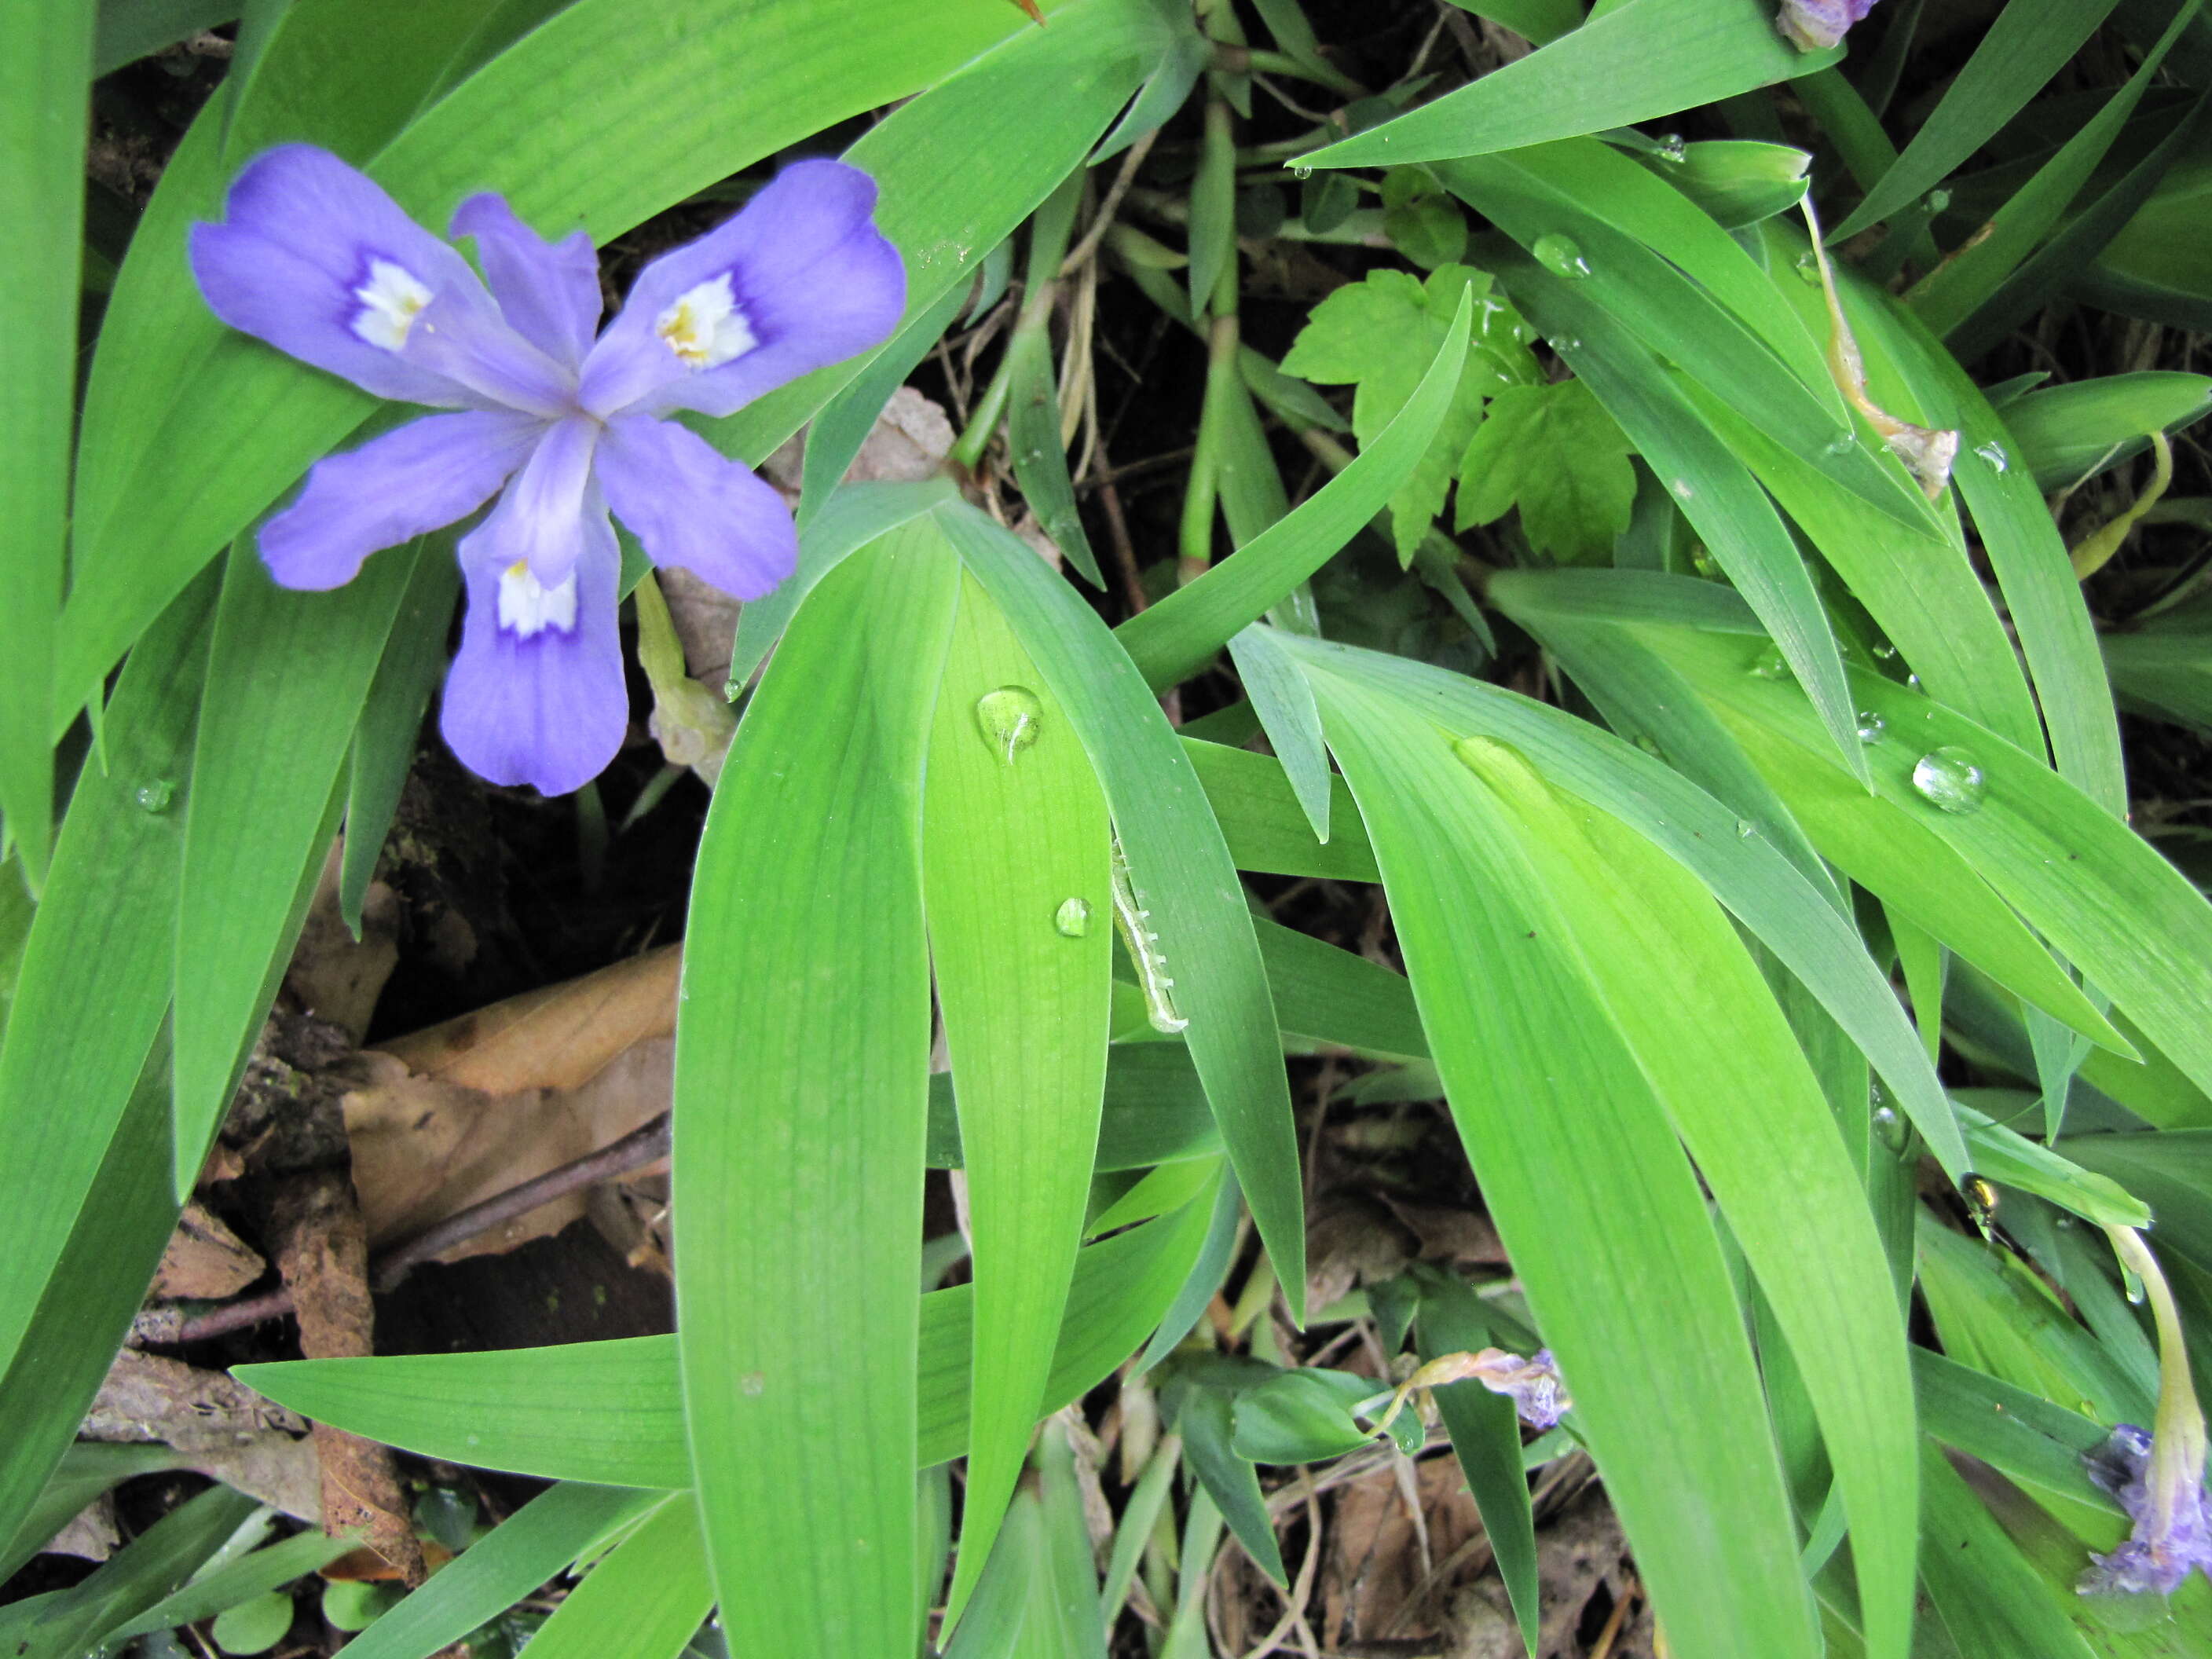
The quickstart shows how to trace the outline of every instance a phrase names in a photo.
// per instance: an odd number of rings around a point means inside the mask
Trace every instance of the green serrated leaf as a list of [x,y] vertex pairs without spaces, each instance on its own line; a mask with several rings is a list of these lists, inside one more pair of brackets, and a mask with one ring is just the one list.
[[1627,529],[1637,487],[1629,441],[1619,425],[1578,380],[1547,385],[1507,387],[1495,394],[1458,467],[1457,528],[1492,522],[1517,504],[1524,534],[1533,546],[1570,562],[1609,555],[1616,538]]

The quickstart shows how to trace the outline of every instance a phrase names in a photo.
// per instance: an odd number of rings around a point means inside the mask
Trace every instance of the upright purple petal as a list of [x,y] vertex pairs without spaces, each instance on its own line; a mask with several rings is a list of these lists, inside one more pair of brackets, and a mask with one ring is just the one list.
[[625,304],[585,362],[581,395],[584,408],[603,416],[622,412],[656,414],[681,408],[721,416],[803,373],[870,349],[890,336],[904,307],[905,276],[900,256],[871,222],[877,186],[865,173],[840,162],[815,160],[790,166],[720,228],[651,263],[641,271]]
[[616,515],[634,532],[656,564],[681,567],[738,599],[761,597],[787,578],[796,566],[797,538],[790,512],[775,489],[677,422],[629,415],[609,422],[598,451],[597,477]]
[[467,604],[461,643],[446,683],[440,727],[453,752],[471,769],[496,785],[533,787],[547,797],[569,793],[596,777],[617,752],[628,726],[629,707],[617,617],[620,554],[605,507],[594,488],[584,501],[584,549],[565,581],[548,586],[501,559],[486,543],[489,524],[463,540],[460,549]]
[[527,458],[542,429],[542,424],[520,414],[471,412],[428,416],[314,465],[298,498],[264,525],[258,539],[260,555],[277,584],[296,589],[331,589],[349,581],[368,555],[455,521],[480,507]]
[[580,229],[556,243],[545,241],[515,216],[503,198],[488,192],[470,197],[457,208],[448,228],[451,235],[473,237],[489,287],[507,322],[527,341],[572,370],[579,367],[590,347],[603,310],[596,252],[588,235]]
[[1875,0],[1783,0],[1777,18],[1777,27],[1785,39],[1803,52],[1822,51],[1839,44],[1850,27],[1867,15]]
[[548,416],[566,398],[572,378],[507,326],[465,259],[409,218],[380,186],[326,150],[294,143],[265,152],[246,167],[230,190],[222,223],[195,225],[189,246],[193,273],[211,308],[224,322],[310,364],[341,376],[375,395],[436,406],[511,406]]
[[501,568],[526,565],[538,582],[550,588],[564,581],[585,552],[593,532],[586,508],[594,449],[602,431],[599,423],[578,414],[542,428],[543,437],[482,527],[471,536],[485,559]]

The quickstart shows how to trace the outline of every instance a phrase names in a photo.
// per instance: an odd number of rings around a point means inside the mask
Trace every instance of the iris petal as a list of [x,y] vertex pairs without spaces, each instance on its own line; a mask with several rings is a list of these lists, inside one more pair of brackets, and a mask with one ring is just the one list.
[[327,457],[312,468],[299,497],[263,526],[258,538],[259,553],[276,583],[295,589],[330,590],[351,580],[368,555],[458,520],[483,504],[528,457],[542,427],[520,414],[472,412],[426,416],[351,451]]
[[568,578],[575,583],[572,627],[547,622],[529,633],[501,623],[501,587],[507,568],[486,540],[489,524],[463,540],[459,548],[468,598],[461,643],[446,683],[440,729],[462,763],[495,785],[531,785],[547,796],[569,793],[597,776],[619,750],[629,717],[617,616],[620,554],[605,506],[595,489],[588,490],[580,517],[583,546]]
[[470,197],[456,210],[449,227],[451,235],[474,237],[485,276],[507,323],[532,344],[573,370],[589,349],[602,310],[597,253],[588,235],[580,229],[558,242],[548,242],[522,222],[501,196],[487,192]]
[[[877,188],[867,174],[841,162],[813,160],[787,167],[724,226],[652,262],[641,273],[623,309],[585,360],[581,391],[583,407],[604,417],[620,412],[657,414],[681,408],[722,416],[798,375],[879,344],[896,325],[904,306],[905,278],[901,257],[871,222]],[[723,355],[749,339],[750,348]]]
[[787,577],[796,566],[797,538],[790,512],[774,488],[722,454],[695,433],[674,422],[630,415],[610,421],[598,452],[597,476],[617,516],[635,534],[656,564],[678,566],[740,599],[761,597]]
[[499,569],[524,563],[543,586],[552,588],[566,579],[583,553],[592,532],[586,509],[594,450],[600,431],[598,422],[574,415],[547,428],[532,453],[482,527],[470,538]]
[[437,406],[511,406],[545,415],[569,394],[570,381],[557,365],[509,329],[460,254],[416,225],[375,182],[324,149],[295,143],[265,152],[244,168],[227,198],[224,221],[193,227],[189,252],[194,275],[210,307],[225,323],[380,397]]

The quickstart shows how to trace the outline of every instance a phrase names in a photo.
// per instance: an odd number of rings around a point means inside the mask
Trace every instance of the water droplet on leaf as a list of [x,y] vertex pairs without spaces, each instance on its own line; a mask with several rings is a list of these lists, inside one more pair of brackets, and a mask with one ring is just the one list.
[[1291,176],[1295,179],[1301,182],[1310,179],[1313,174],[1314,170],[1310,165],[1293,165],[1291,168]]
[[1747,840],[1756,836],[1759,831],[1759,826],[1753,820],[1744,818],[1736,820],[1736,833],[1740,838]]
[[1818,285],[1820,282],[1820,274],[1817,259],[1810,251],[1797,257],[1793,268],[1800,279],[1808,284]]
[[1016,684],[991,690],[978,700],[975,709],[979,729],[994,753],[1011,765],[1019,752],[1033,745],[1038,738],[1042,710],[1041,701],[1033,691]]
[[1877,660],[1885,661],[1893,660],[1898,655],[1897,647],[1887,641],[1878,641],[1870,647],[1871,653]]
[[1886,731],[1886,723],[1880,713],[1870,710],[1859,710],[1856,715],[1856,733],[1862,744],[1871,745],[1881,741]]
[[133,794],[134,805],[149,813],[156,814],[167,812],[174,799],[175,785],[173,780],[157,779],[139,787]]
[[1773,680],[1789,680],[1791,677],[1791,669],[1779,646],[1769,644],[1751,664],[1750,672],[1755,677]]
[[1687,142],[1678,133],[1670,133],[1662,137],[1654,153],[1661,161],[1674,164],[1680,164],[1686,161]]
[[1954,745],[1945,745],[1923,756],[1913,769],[1911,781],[1915,791],[1931,804],[1947,812],[1963,815],[1979,811],[1986,794],[1987,782],[1982,769],[1967,750]]
[[1591,270],[1577,244],[1569,237],[1557,234],[1548,234],[1536,238],[1530,250],[1538,263],[1556,275],[1570,280],[1579,280],[1590,276]]
[[1087,936],[1091,930],[1092,910],[1089,902],[1079,896],[1071,896],[1063,902],[1055,911],[1054,921],[1056,931],[1064,937],[1079,939]]
[[1825,446],[1824,453],[1831,456],[1840,456],[1849,453],[1855,447],[1856,440],[1852,433],[1846,431],[1838,434]]
[[2008,469],[2009,456],[2001,445],[1993,441],[1976,447],[1973,453],[1996,472],[2003,473]]
[[1871,1114],[1871,1123],[1881,1141],[1891,1152],[1901,1154],[1905,1149],[1910,1135],[1909,1127],[1894,1109],[1882,1105]]

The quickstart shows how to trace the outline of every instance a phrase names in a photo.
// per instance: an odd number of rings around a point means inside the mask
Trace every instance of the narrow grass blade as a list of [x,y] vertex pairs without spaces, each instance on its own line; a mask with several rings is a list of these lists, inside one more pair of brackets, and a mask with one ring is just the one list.
[[[738,731],[710,811],[692,891],[676,1062],[674,1210],[686,1218],[677,1288],[688,1421],[707,1540],[732,1641],[743,1650],[874,1656],[912,1644],[915,1327],[930,1022],[920,846],[923,750],[952,618],[959,564],[923,520],[897,529],[825,576],[791,627]],[[809,825],[806,836],[761,836],[766,823]]]
[[0,67],[0,222],[8,225],[14,249],[0,274],[0,496],[9,503],[6,550],[0,556],[0,810],[33,890],[44,882],[52,834],[53,779],[48,708],[54,636],[62,595],[76,366],[87,107],[82,93],[92,57],[95,9],[88,4],[54,6],[38,0],[8,0],[0,23],[11,44]]
[[617,1652],[628,1659],[678,1659],[705,1620],[715,1600],[697,1510],[689,1494],[677,1493],[646,1518],[568,1593],[528,1643],[537,1659],[599,1659]]
[[1183,749],[1200,781],[1237,867],[1243,870],[1370,883],[1380,879],[1356,808],[1340,776],[1328,776],[1329,842],[1316,841],[1306,806],[1280,763],[1269,757],[1185,735]]
[[664,1493],[565,1482],[541,1493],[346,1645],[357,1659],[430,1659],[532,1593],[566,1568],[598,1539],[667,1503]]
[[1319,714],[1310,690],[1294,664],[1275,647],[1268,630],[1251,627],[1233,636],[1228,645],[1239,675],[1317,842],[1328,842],[1334,779],[1328,765]]
[[[427,1456],[551,1479],[666,1489],[690,1486],[691,1474],[675,1337],[658,1336],[487,1353],[283,1362],[235,1368],[238,1379],[311,1417]],[[1142,1343],[1186,1281],[1208,1228],[1211,1205],[1201,1200],[1178,1214],[1134,1228],[1081,1251],[1041,1413],[1056,1410],[1092,1389]],[[921,1297],[915,1462],[926,1467],[947,1462],[966,1450],[973,1323],[971,1289],[960,1285]]]
[[81,1583],[64,1589],[15,1602],[0,1610],[0,1643],[14,1659],[78,1659],[100,1650],[103,1637],[163,1597],[208,1559],[255,1509],[254,1500],[225,1488],[216,1486],[169,1512]]
[[2091,1659],[2094,1651],[2071,1625],[2060,1595],[2072,1599],[2071,1590],[2051,1583],[2027,1561],[2005,1530],[1932,1441],[1923,1446],[1919,1462],[1929,1506],[1921,1565],[1929,1601],[1962,1654],[2003,1654],[2009,1659]]
[[1304,1322],[1304,1243],[1298,1151],[1275,1019],[1249,913],[1225,846],[1182,750],[1135,665],[1094,613],[1017,538],[972,508],[945,509],[940,520],[969,568],[1000,606],[1077,731],[1105,790],[1138,905],[1149,911],[1191,1054],[1205,1083],[1228,1152],[1296,1321]]
[[1097,1150],[1110,1007],[1111,954],[1110,828],[1105,799],[1075,727],[987,591],[964,574],[927,759],[922,851],[931,956],[960,1117],[975,1267],[975,1342],[969,1455],[960,1545],[946,1616],[953,1623],[976,1583],[1023,1464],[1062,1318]]
[[189,1194],[266,1006],[271,962],[289,959],[295,896],[305,869],[323,859],[325,819],[386,642],[419,560],[447,557],[445,549],[419,543],[371,561],[358,579],[336,593],[295,592],[276,587],[250,546],[233,547],[215,615],[185,817],[175,948],[181,964],[175,1000],[176,1181],[179,1197]]
[[1839,60],[1841,49],[1805,54],[1780,40],[1768,9],[1752,0],[1629,0],[1517,61],[1389,123],[1299,159],[1301,165],[1331,167],[1401,165],[1505,150],[1659,118],[1819,70]]

